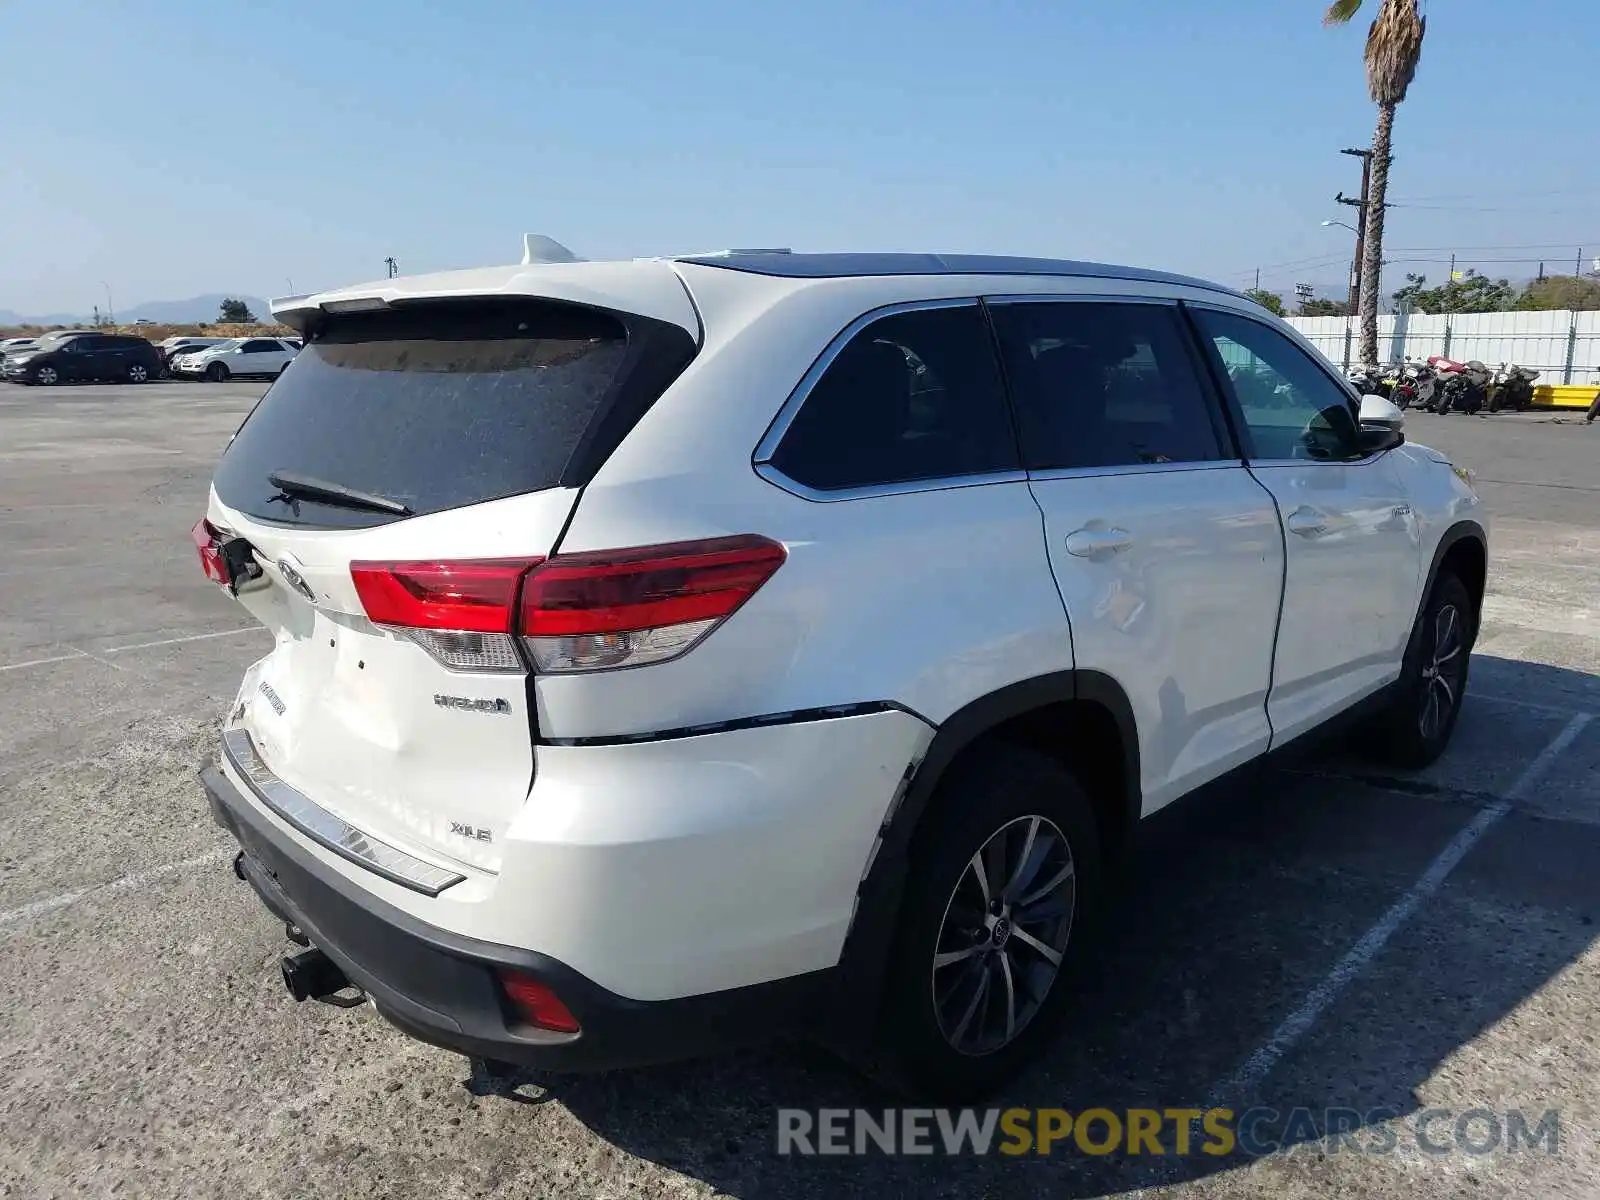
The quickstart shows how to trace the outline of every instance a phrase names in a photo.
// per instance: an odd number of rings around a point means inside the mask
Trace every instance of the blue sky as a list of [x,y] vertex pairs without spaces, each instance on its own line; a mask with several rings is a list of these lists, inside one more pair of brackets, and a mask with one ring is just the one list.
[[[1041,0],[816,0],[808,5],[617,0],[607,5],[401,0],[223,5],[176,0],[61,0],[8,7],[0,53],[0,101],[7,147],[0,170],[0,309],[86,311],[111,283],[118,305],[228,290],[270,296],[380,277],[391,253],[405,273],[517,260],[523,231],[548,232],[589,258],[756,244],[813,249],[925,249],[1076,256],[1190,271],[1231,282],[1339,284],[1353,237],[1319,221],[1351,218],[1331,197],[1358,190],[1357,164],[1337,150],[1368,144],[1373,118],[1359,62],[1365,26],[1325,31],[1318,0],[1068,2]],[[1591,0],[1454,0],[1431,7],[1422,72],[1397,120],[1395,178],[1388,244],[1418,257],[1531,260],[1483,265],[1497,274],[1533,275],[1540,255],[1569,272],[1579,244],[1600,256],[1600,7]],[[1405,268],[1444,276],[1444,263],[1391,266],[1394,285]]]

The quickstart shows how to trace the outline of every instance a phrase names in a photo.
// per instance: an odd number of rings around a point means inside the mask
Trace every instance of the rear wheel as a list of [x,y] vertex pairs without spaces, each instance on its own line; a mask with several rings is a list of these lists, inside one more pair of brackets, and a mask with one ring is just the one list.
[[59,383],[60,379],[57,369],[51,366],[42,366],[35,369],[32,374],[31,381],[37,385],[46,386],[53,386]]
[[134,384],[143,384],[149,380],[149,370],[142,364],[135,363],[129,366],[127,373],[128,382]]
[[1461,709],[1468,680],[1470,657],[1477,621],[1476,608],[1466,587],[1454,573],[1440,575],[1409,643],[1393,705],[1384,714],[1376,743],[1380,757],[1400,767],[1423,768],[1435,761],[1448,745]]
[[1100,890],[1100,850],[1091,803],[1076,779],[1058,760],[1028,749],[998,745],[969,759],[942,787],[926,826],[919,831],[892,962],[881,1035],[890,1053],[890,1083],[915,1094],[956,1102],[976,1098],[1002,1084],[1047,1045],[1071,992],[1086,917]]
[[225,364],[218,362],[213,362],[206,367],[205,376],[210,382],[219,382],[226,381],[230,375],[229,369]]

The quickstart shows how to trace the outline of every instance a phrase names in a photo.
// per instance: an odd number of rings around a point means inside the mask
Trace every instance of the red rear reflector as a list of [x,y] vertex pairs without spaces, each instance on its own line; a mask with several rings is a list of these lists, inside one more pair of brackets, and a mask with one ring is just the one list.
[[378,624],[409,628],[510,634],[518,585],[523,575],[542,559],[533,559],[383,562],[353,561],[350,567],[355,588],[369,619]]
[[726,617],[738,609],[782,565],[787,553],[781,544],[759,536],[739,536],[621,550],[556,555],[530,573],[523,587],[519,633],[528,638],[629,632]]
[[532,977],[510,969],[500,968],[496,972],[506,995],[515,1010],[526,1022],[534,1027],[562,1033],[577,1033],[580,1029],[579,1022],[550,988]]
[[217,540],[219,532],[208,520],[202,519],[191,530],[192,539],[196,547],[203,570],[207,578],[225,587],[232,584],[231,573]]

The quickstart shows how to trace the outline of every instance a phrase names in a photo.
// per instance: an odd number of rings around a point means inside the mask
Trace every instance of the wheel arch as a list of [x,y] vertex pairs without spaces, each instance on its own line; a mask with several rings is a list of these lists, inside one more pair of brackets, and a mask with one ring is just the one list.
[[1435,547],[1424,587],[1419,598],[1416,620],[1420,620],[1442,573],[1447,570],[1459,577],[1466,586],[1474,605],[1472,634],[1475,641],[1481,622],[1482,606],[1486,589],[1488,560],[1487,534],[1482,525],[1474,520],[1461,520],[1450,526],[1441,537]]
[[821,1034],[853,1056],[867,1052],[886,978],[886,968],[899,919],[904,887],[917,836],[944,779],[953,766],[995,739],[1042,749],[1060,758],[1078,776],[1093,799],[1103,848],[1112,855],[1126,844],[1142,813],[1138,732],[1130,700],[1116,680],[1100,671],[1069,670],[1021,680],[972,701],[940,723],[923,757],[908,766],[858,890],[856,911],[840,957],[836,1010],[823,1018]]

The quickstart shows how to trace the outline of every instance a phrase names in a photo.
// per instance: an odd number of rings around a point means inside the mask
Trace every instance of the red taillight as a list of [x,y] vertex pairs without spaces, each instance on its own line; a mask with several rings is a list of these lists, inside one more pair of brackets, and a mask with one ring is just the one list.
[[534,1027],[560,1033],[577,1033],[580,1029],[579,1022],[550,988],[532,977],[507,968],[501,968],[496,971],[506,996],[520,1017]]
[[540,559],[384,562],[352,561],[351,572],[356,591],[369,618],[375,623],[397,627],[483,633],[511,634],[517,588],[522,577]]
[[782,544],[752,534],[700,541],[540,558],[472,561],[352,562],[352,579],[368,617],[376,623],[402,630],[448,665],[464,669],[511,671],[522,667],[511,638],[520,634],[539,671],[577,671],[641,665],[682,655],[754,594],[786,559]]
[[616,551],[606,551],[555,556],[531,575],[522,595],[520,633],[529,637],[622,632],[729,616],[771,576],[786,557],[783,545],[758,537],[743,536]]
[[191,535],[197,550],[203,570],[208,579],[222,586],[231,586],[231,573],[218,541],[219,532],[207,519],[202,519],[191,529]]
[[519,630],[539,669],[549,672],[601,669],[658,662],[684,653],[749,599],[783,563],[787,553],[781,544],[758,536],[740,536],[621,550],[558,555],[530,572],[521,592]]

